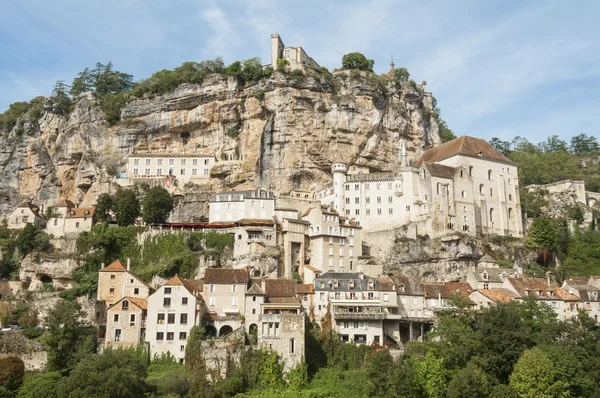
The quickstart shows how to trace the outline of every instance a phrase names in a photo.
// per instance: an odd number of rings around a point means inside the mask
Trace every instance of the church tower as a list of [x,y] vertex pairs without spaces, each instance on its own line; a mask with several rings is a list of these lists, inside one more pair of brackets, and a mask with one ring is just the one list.
[[336,151],[332,164],[333,185],[334,195],[334,204],[335,208],[340,215],[344,215],[345,199],[345,190],[346,174],[348,170],[348,166],[344,161],[338,148]]

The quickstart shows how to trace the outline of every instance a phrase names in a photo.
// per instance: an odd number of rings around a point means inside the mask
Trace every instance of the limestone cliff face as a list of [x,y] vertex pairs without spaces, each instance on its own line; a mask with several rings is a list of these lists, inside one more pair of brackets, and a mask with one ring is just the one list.
[[106,171],[124,171],[127,155],[134,152],[177,152],[214,154],[218,160],[205,186],[185,186],[177,218],[185,218],[191,213],[204,212],[207,193],[222,189],[243,188],[255,185],[286,193],[293,189],[311,189],[329,182],[331,161],[338,149],[347,162],[377,171],[391,170],[398,164],[401,139],[405,141],[411,158],[415,159],[423,150],[440,142],[430,94],[408,84],[381,86],[365,75],[339,73],[332,79],[310,77],[294,78],[277,73],[251,87],[240,88],[235,79],[215,75],[208,77],[202,85],[185,85],[163,95],[130,102],[123,111],[121,122],[111,128],[90,93],[80,96],[68,118],[52,113],[52,101],[48,98],[40,120],[24,123],[24,133],[14,130],[0,138],[0,213],[5,214],[19,201],[26,198],[48,206],[62,196],[87,206],[93,204],[100,193],[114,191],[114,177]]

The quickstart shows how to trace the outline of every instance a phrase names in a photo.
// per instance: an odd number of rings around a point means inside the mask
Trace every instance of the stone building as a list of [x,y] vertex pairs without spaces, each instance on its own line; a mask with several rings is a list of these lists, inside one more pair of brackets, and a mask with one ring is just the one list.
[[129,155],[127,162],[127,167],[126,174],[121,176],[128,179],[132,182],[149,182],[153,180],[169,180],[168,188],[175,186],[182,188],[187,182],[201,182],[210,178],[210,172],[215,163],[215,157],[213,154],[191,153],[136,153]]
[[147,299],[136,297],[128,297],[126,296],[112,305],[107,310],[107,319],[105,345],[120,348],[125,348],[134,347],[145,340],[145,335],[146,321],[148,306]]
[[501,287],[505,279],[509,277],[513,278],[517,278],[521,277],[517,269],[502,269],[492,257],[488,255],[484,255],[479,261],[477,267],[467,273],[466,282],[470,284],[473,289],[495,289]]
[[236,191],[230,191],[220,192],[212,195],[209,204],[209,223],[228,222],[248,219],[273,220],[275,213],[275,198],[273,192],[261,189],[256,190]]
[[360,273],[327,272],[316,278],[314,285],[314,308],[316,321],[322,324],[328,324],[339,333],[342,341],[358,344],[370,344],[374,343],[396,346],[400,338],[400,329],[399,325],[401,317],[398,305],[396,288],[393,281],[387,277],[370,277]]
[[325,206],[319,206],[308,210],[303,214],[303,220],[310,222],[309,230],[310,248],[310,265],[315,268],[324,272],[330,271],[339,272],[350,272],[354,270],[358,259],[362,254],[362,228],[348,217],[340,216],[335,210]]
[[208,336],[219,337],[229,334],[242,326],[243,322],[242,318],[245,314],[246,295],[249,279],[249,275],[247,269],[222,269],[210,268],[205,271],[202,294],[206,307],[205,326]]
[[340,214],[355,218],[357,223],[368,231],[388,230],[398,227],[411,227],[411,235],[440,236],[454,231],[482,235],[495,234],[507,236],[523,236],[523,231],[516,165],[484,140],[471,137],[464,136],[425,151],[414,165],[409,165],[407,151],[402,143],[401,162],[393,172],[372,173],[356,167],[353,172],[341,154],[336,155],[332,165],[333,184],[316,192],[314,196],[324,204],[333,205]]
[[397,293],[399,310],[401,317],[399,326],[400,342],[404,344],[411,341],[423,341],[425,335],[431,328],[435,319],[435,313],[425,306],[425,298],[421,284],[415,282],[410,278],[401,275],[397,275],[392,277],[395,284]]
[[277,68],[277,59],[284,59],[288,61],[290,70],[301,69],[305,69],[306,67],[317,68],[317,69],[321,67],[310,57],[307,54],[301,46],[297,47],[286,47],[278,34],[276,33],[271,34],[271,65],[275,71]]
[[600,286],[594,286],[594,278],[577,278],[573,277],[568,279],[563,282],[562,288],[566,290],[567,292],[580,298],[582,302],[581,309],[585,310],[589,317],[593,319],[597,322],[599,321],[600,311]]
[[175,276],[166,282],[154,293],[148,299],[148,312],[146,326],[146,342],[148,342],[151,356],[167,354],[173,355],[178,362],[183,363],[185,358],[185,349],[191,328],[196,325],[200,326],[201,321],[204,315],[205,306],[201,295],[202,285],[199,281],[185,280]]
[[45,224],[45,219],[38,205],[26,201],[17,207],[7,218],[7,223],[8,229],[15,230],[22,230],[27,224],[31,224],[37,227],[43,227]]
[[283,269],[282,276],[286,278],[292,278],[293,273],[297,272],[300,274],[305,263],[306,253],[309,242],[308,234],[309,232],[310,222],[304,220],[300,220],[296,218],[283,218],[281,224],[281,243],[283,250]]
[[92,226],[92,220],[95,208],[91,207],[80,208],[75,206],[70,200],[62,199],[50,207],[54,210],[55,216],[47,222],[46,227],[47,232],[56,238],[65,237],[76,237],[82,232],[91,230]]
[[518,294],[511,290],[503,288],[495,288],[478,288],[469,295],[469,299],[475,303],[478,309],[488,308],[495,305],[501,304],[505,304],[519,297]]

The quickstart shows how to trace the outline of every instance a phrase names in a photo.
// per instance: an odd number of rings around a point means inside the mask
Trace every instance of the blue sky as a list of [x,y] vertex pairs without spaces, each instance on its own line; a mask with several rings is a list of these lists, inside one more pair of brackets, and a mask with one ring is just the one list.
[[407,67],[415,81],[426,80],[440,107],[444,118],[457,135],[467,134],[485,138],[497,136],[508,140],[519,134],[537,143],[553,133],[565,138],[580,133],[598,136],[600,94],[600,1],[421,1],[330,1],[316,0],[288,1],[88,0],[22,0],[3,7],[0,32],[0,113],[12,102],[28,100],[38,95],[49,95],[55,80],[71,81],[84,67],[111,60],[118,70],[143,78],[160,69],[176,67],[184,61],[210,59],[220,56],[227,62],[258,56],[266,63],[269,57],[270,34],[278,31],[286,45],[301,45],[317,62],[331,69],[339,66],[341,57],[347,52],[358,51],[375,60],[376,73],[388,71],[391,52],[397,66]]

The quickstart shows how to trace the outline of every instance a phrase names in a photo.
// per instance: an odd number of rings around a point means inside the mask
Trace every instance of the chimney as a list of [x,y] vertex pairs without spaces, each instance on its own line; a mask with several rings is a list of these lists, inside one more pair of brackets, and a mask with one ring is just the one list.
[[130,258],[127,258],[127,271],[130,272],[131,270],[131,262]]
[[264,290],[262,291],[266,293],[266,283],[264,278],[262,279],[261,280],[261,289]]
[[103,261],[101,264],[101,269],[104,269],[105,268],[105,264]]

